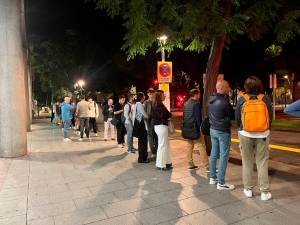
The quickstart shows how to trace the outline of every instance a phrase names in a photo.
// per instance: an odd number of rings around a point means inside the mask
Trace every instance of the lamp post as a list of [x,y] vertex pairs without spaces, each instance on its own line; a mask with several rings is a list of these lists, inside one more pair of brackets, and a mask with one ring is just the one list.
[[75,90],[77,88],[79,88],[80,93],[82,96],[82,91],[84,90],[83,87],[85,85],[85,81],[83,80],[78,80],[74,85]]
[[161,49],[161,54],[162,62],[166,61],[165,60],[165,45],[168,38],[166,35],[163,35],[157,38],[159,41],[159,42]]

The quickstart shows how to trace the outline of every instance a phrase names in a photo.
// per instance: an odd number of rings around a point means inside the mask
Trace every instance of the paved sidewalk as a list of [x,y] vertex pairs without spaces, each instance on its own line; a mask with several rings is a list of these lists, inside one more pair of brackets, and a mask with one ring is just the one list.
[[[299,225],[300,199],[300,172],[299,167],[291,167],[283,164],[284,170],[277,172],[273,172],[270,179],[272,192],[274,199],[267,202],[261,202],[257,191],[256,197],[252,199],[246,199],[242,192],[241,165],[229,163],[227,181],[236,185],[236,190],[229,192],[216,191],[216,187],[208,184],[206,171],[202,169],[193,172],[189,172],[186,165],[185,142],[175,137],[171,138],[173,171],[157,171],[153,162],[149,164],[137,164],[137,154],[126,155],[125,149],[118,149],[115,142],[104,142],[102,137],[93,137],[93,141],[78,142],[74,138],[74,142],[66,143],[62,141],[62,131],[47,124],[33,124],[33,131],[28,134],[29,155],[25,157],[16,159],[0,159],[0,225],[80,225],[84,224],[97,225],[146,225],[154,224],[171,225],[175,224],[186,225],[206,225],[233,224],[250,225],[254,224],[265,225],[269,224],[278,225]],[[199,164],[199,156],[195,154],[195,162]]]

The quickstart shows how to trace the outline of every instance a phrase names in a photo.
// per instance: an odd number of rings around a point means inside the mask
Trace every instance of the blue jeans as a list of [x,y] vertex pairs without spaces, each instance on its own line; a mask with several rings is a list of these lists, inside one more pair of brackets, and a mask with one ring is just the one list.
[[125,127],[127,132],[127,140],[128,152],[131,152],[133,148],[133,135],[132,137],[133,128],[132,124],[125,123]]
[[293,116],[298,117],[300,118],[300,100],[298,100],[288,106],[284,111],[286,113]]
[[63,132],[64,138],[68,138],[68,129],[70,128],[71,124],[71,120],[65,120],[67,121],[63,121]]
[[[230,133],[228,133],[212,129],[210,129],[211,141],[212,146],[211,150],[210,161],[210,178],[217,179],[219,184],[224,184],[225,182],[225,177],[227,165],[229,157],[229,153],[231,141],[231,137]],[[216,177],[216,162],[218,158],[219,156],[219,162],[218,173]]]

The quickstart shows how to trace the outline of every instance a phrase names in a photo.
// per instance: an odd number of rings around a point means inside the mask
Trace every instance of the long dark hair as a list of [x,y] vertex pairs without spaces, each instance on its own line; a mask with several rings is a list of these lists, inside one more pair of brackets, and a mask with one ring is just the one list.
[[138,92],[137,95],[136,102],[141,102],[141,101],[145,96],[143,92]]
[[162,104],[162,99],[164,92],[160,90],[157,90],[154,94],[153,102],[153,106],[155,107],[159,105],[160,104]]

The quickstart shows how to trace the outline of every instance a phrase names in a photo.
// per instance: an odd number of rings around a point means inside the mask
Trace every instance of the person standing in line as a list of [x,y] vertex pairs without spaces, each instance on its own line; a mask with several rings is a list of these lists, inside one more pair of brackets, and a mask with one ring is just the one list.
[[124,125],[121,120],[121,114],[123,113],[123,109],[125,104],[126,99],[124,95],[120,95],[119,98],[119,102],[115,104],[115,105],[113,110],[115,119],[118,121],[116,125],[117,131],[117,137],[118,147],[120,148],[124,148],[125,146],[125,138],[124,138],[126,130]]
[[152,159],[156,159],[157,149],[157,145],[158,139],[157,141],[157,136],[154,130],[154,127],[151,122],[151,114],[153,102],[154,95],[155,91],[153,88],[149,88],[147,93],[149,98],[144,102],[145,110],[147,114],[149,117],[146,122],[147,122],[147,126],[148,128],[147,132],[148,138],[148,143],[150,151],[152,155],[152,157],[150,156]]
[[[195,166],[193,159],[193,155],[194,145],[198,144],[200,148],[199,150],[201,163],[208,171],[208,158],[203,139],[203,135],[201,135],[200,128],[202,120],[200,104],[199,102],[200,98],[200,90],[198,89],[192,89],[189,94],[191,98],[185,103],[183,111],[184,111],[183,116],[183,126],[190,127],[191,127],[195,130],[192,131],[196,133],[195,137],[187,137],[183,137],[187,140],[188,146],[188,150],[187,155],[189,166],[188,170],[193,170],[198,169],[198,166]],[[184,136],[184,133],[181,134]]]
[[300,99],[296,101],[289,105],[284,109],[284,113],[291,115],[295,117],[296,117],[300,118]]
[[[212,148],[211,146],[210,165],[210,177],[209,184],[217,184],[217,190],[233,190],[236,186],[226,183],[225,182],[225,177],[229,155],[231,140],[231,119],[234,115],[233,109],[229,102],[228,97],[227,98],[230,88],[228,82],[224,80],[217,81],[216,88],[217,92],[209,96],[208,103],[208,111],[209,121],[211,125],[210,129]],[[218,173],[216,176],[216,162],[219,156],[219,162]]]
[[61,117],[60,119],[61,115],[61,111],[60,104],[59,102],[56,102],[54,106],[54,120],[55,124],[59,126],[61,123]]
[[168,121],[171,117],[172,115],[168,110],[163,103],[164,99],[165,101],[165,96],[163,91],[159,90],[157,90],[154,95],[154,98],[152,112],[151,117],[155,132],[157,134],[158,138],[158,146],[156,158],[156,165],[157,169],[163,170],[167,170],[172,169],[172,165],[170,153],[170,146],[168,136]]
[[134,95],[132,94],[128,94],[128,102],[124,107],[124,109],[125,125],[127,136],[127,145],[128,149],[127,152],[130,153],[134,153],[133,144],[133,113],[135,109]]
[[79,141],[83,141],[84,131],[86,135],[86,136],[90,141],[91,139],[89,136],[89,119],[90,103],[87,101],[86,100],[84,95],[81,96],[81,100],[77,105],[76,112],[76,116],[77,114],[79,120],[80,136]]
[[104,141],[107,141],[108,139],[108,134],[110,128],[111,136],[111,140],[115,140],[115,131],[114,127],[111,122],[114,116],[114,112],[113,114],[114,108],[113,103],[113,99],[108,99],[107,102],[107,104],[104,104],[102,108],[102,112],[104,121]]
[[68,130],[70,129],[72,121],[71,123],[71,121],[73,117],[73,112],[75,111],[75,107],[70,104],[71,99],[69,98],[71,97],[66,97],[65,96],[64,101],[61,105],[61,111],[63,123],[63,131],[64,141],[71,141],[71,140],[68,135]]
[[148,117],[148,116],[144,109],[143,103],[145,99],[145,97],[144,93],[140,92],[138,94],[137,92],[137,97],[135,106],[135,110],[133,112],[132,119],[133,123],[133,127],[136,126],[138,127],[137,131],[138,143],[138,153],[139,151],[138,163],[149,163],[148,157],[147,146],[147,125],[146,121]]
[[94,101],[93,100],[91,96],[88,100],[89,104],[90,102],[89,120],[89,126],[91,131],[92,128],[95,135],[96,136],[98,136],[97,131],[98,133],[97,120],[97,119],[99,115],[99,109],[97,103]]
[[258,177],[258,182],[261,193],[261,200],[264,201],[271,199],[272,197],[269,187],[268,169],[269,149],[269,140],[270,130],[273,114],[271,101],[263,93],[263,86],[261,81],[256,76],[252,76],[247,78],[244,84],[245,91],[246,93],[238,100],[236,111],[236,116],[238,131],[240,142],[240,147],[242,159],[242,171],[245,196],[249,198],[253,197],[253,187],[252,183],[253,165],[253,159],[255,154]]

